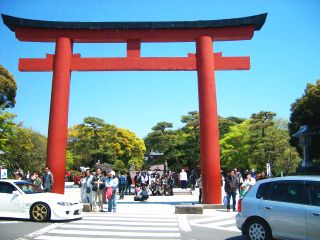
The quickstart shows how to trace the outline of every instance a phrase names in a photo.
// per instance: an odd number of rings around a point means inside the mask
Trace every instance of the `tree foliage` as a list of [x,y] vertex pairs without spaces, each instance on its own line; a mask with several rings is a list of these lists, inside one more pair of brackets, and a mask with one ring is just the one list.
[[[310,157],[316,161],[320,162],[320,120],[319,122],[320,116],[320,79],[314,84],[308,84],[302,97],[297,99],[291,106],[291,113],[289,125],[289,132],[291,136],[298,131],[300,127],[304,125],[308,125],[312,131],[318,135],[312,136],[311,151]],[[292,146],[296,147],[302,157],[302,149],[298,145],[298,139],[291,137],[290,142]]]
[[259,171],[265,171],[267,162],[271,164],[273,175],[280,175],[281,171],[287,174],[295,172],[295,170],[299,162],[299,158],[297,152],[289,145],[289,136],[287,126],[287,122],[283,120],[275,119],[276,113],[262,111],[256,114],[252,114],[251,118],[237,125],[231,127],[229,132],[220,140],[221,158],[221,165],[229,169],[236,167],[243,169],[248,169],[253,168]]
[[141,167],[143,163],[145,148],[144,142],[140,139],[132,132],[126,129],[117,128],[116,126],[105,123],[104,120],[93,117],[86,117],[81,124],[70,127],[68,133],[68,148],[72,153],[74,160],[74,167],[77,168],[81,166],[92,166],[99,161],[108,163],[112,165],[117,161],[120,160],[125,164],[126,168],[133,162],[137,168]]
[[[149,152],[154,151],[163,153],[163,155],[156,159],[157,163],[163,163],[167,161],[170,169],[174,171],[181,169],[181,167],[189,167],[189,169],[194,169],[198,168],[200,160],[200,124],[199,113],[196,111],[191,111],[181,117],[181,121],[185,125],[181,128],[176,130],[172,130],[173,125],[171,123],[163,122],[157,123],[152,129],[153,131],[148,134],[144,141]],[[226,118],[219,117],[220,136],[225,134],[230,131],[230,127],[242,122],[243,119],[234,117]]]
[[17,88],[16,83],[13,76],[10,74],[8,70],[1,65],[0,66],[0,109],[2,109],[14,107],[15,103],[16,92]]

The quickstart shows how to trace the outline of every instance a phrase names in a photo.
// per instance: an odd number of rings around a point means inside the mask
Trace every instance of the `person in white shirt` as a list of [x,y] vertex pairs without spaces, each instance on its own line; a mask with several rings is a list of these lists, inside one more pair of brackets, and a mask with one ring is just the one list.
[[247,177],[243,182],[240,188],[240,197],[243,198],[246,194],[252,187],[256,182],[255,178],[252,177],[250,172],[249,174],[248,172]]
[[187,180],[188,182],[187,174],[183,168],[180,173],[180,185],[182,189],[186,189],[187,187]]

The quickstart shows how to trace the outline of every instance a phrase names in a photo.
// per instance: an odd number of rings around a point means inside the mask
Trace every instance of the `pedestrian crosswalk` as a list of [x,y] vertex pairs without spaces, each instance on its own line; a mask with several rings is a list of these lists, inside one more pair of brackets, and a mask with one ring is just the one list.
[[232,212],[219,211],[215,211],[215,215],[208,217],[203,217],[196,219],[189,220],[190,225],[199,227],[215,229],[223,230],[225,231],[240,232],[240,230],[236,227],[235,218],[236,213]]
[[71,240],[92,239],[107,240],[112,239],[119,240],[124,239],[128,240],[133,239],[168,240],[166,239],[180,240],[181,236],[178,217],[174,215],[162,215],[146,214],[142,215],[117,213],[86,213],[82,220],[64,223],[58,225],[54,228],[32,239],[41,240]]
[[93,212],[85,213],[82,219],[75,221],[55,223],[48,226],[36,232],[30,234],[20,239],[47,240],[82,240],[87,239],[98,240],[120,240],[124,239],[129,240],[147,240],[167,240],[196,239],[193,231],[198,227],[212,231],[214,229],[239,233],[240,232],[235,225],[235,212],[215,211],[208,215],[192,215],[165,213],[154,213],[146,211],[149,214],[143,214],[135,212],[131,212],[127,213],[123,212],[116,213],[100,212]]

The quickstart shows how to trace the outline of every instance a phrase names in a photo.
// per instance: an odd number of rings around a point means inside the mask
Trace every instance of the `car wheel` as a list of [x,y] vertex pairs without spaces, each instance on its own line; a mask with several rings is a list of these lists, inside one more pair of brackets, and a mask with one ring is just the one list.
[[260,219],[256,218],[251,220],[246,224],[245,233],[248,239],[253,240],[271,240],[272,238],[271,230],[268,224],[264,221]]
[[40,222],[44,222],[50,220],[51,211],[49,206],[46,203],[40,202],[32,205],[30,209],[30,216],[33,221]]

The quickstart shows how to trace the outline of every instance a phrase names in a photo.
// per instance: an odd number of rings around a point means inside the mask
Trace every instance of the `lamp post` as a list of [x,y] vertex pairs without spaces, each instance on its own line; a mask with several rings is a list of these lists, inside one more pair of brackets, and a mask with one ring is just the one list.
[[300,163],[297,169],[297,173],[304,174],[312,174],[314,165],[311,158],[310,159],[310,155],[311,137],[316,134],[312,132],[311,133],[310,127],[309,129],[308,125],[303,125],[305,126],[301,126],[298,132],[291,136],[299,138],[299,144],[303,149],[303,159]]

